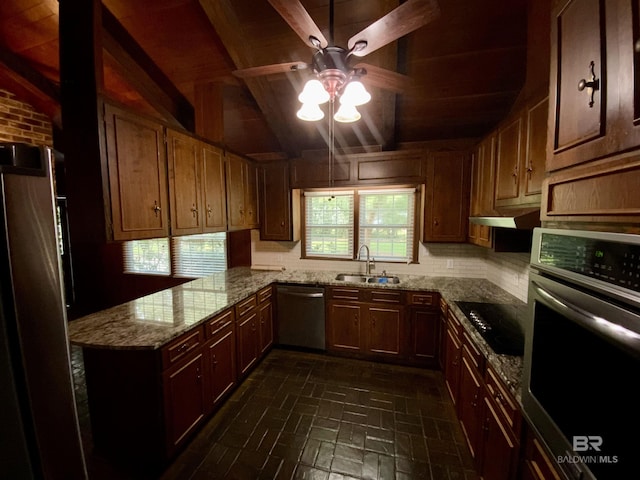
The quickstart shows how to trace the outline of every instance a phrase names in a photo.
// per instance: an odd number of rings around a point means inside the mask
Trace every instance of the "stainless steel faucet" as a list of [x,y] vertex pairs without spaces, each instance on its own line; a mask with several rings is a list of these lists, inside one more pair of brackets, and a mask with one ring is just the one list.
[[358,251],[358,260],[361,260],[361,253],[363,248],[367,249],[366,250],[366,266],[365,273],[367,276],[371,274],[371,269],[372,261],[370,257],[370,251],[369,247],[365,244],[362,244]]

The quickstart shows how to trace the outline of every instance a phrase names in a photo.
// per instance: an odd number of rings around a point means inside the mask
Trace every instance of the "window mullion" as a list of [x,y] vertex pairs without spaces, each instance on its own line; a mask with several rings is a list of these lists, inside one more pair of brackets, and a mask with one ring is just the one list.
[[353,217],[354,219],[353,242],[353,260],[357,259],[358,252],[360,247],[360,237],[359,233],[360,225],[360,196],[357,190],[354,193]]

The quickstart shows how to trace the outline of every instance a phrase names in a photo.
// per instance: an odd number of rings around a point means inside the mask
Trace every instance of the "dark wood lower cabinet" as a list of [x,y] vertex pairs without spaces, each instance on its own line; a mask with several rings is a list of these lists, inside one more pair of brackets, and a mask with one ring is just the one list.
[[481,375],[478,371],[477,367],[463,349],[460,377],[460,383],[458,413],[460,423],[472,456],[478,465],[482,436],[482,403],[484,387]]
[[519,444],[513,433],[505,426],[503,421],[497,412],[497,408],[490,398],[485,396],[484,401],[484,423],[483,428],[484,432],[483,445],[481,464],[481,471],[483,480],[510,480],[515,478],[517,459],[519,451]]
[[219,334],[210,342],[205,346],[206,360],[209,370],[209,386],[207,398],[207,410],[211,411],[221,404],[225,397],[232,389],[236,384],[237,373],[236,368],[235,335],[235,331],[231,325]]
[[328,314],[326,319],[327,343],[327,347],[329,351],[340,352],[361,352],[363,348],[362,336],[360,331],[361,317],[361,306],[357,304],[333,302],[328,303]]
[[254,309],[250,314],[240,318],[237,324],[237,333],[238,337],[237,346],[237,350],[238,372],[241,377],[246,375],[253,366],[257,362],[259,350],[258,312]]
[[461,343],[456,332],[450,328],[447,327],[445,345],[445,363],[444,370],[445,384],[447,388],[454,405],[458,403],[460,380],[460,378]]
[[413,363],[428,366],[437,366],[438,362],[440,347],[440,315],[439,310],[430,309],[426,309],[419,307],[410,307],[409,319],[411,326],[411,352]]
[[270,286],[258,293],[259,301],[258,311],[259,327],[259,338],[260,342],[259,349],[260,356],[265,355],[274,343],[274,321],[272,295],[272,287]]
[[165,405],[165,422],[167,430],[167,448],[171,453],[180,446],[195,430],[206,413],[206,405],[204,371],[205,367],[204,356],[201,352],[177,365],[163,374],[163,378]]
[[367,350],[369,354],[377,355],[397,357],[403,354],[404,333],[403,318],[403,313],[401,308],[397,306],[384,307],[372,306],[368,306],[366,311],[368,323],[368,329],[369,336],[367,344]]

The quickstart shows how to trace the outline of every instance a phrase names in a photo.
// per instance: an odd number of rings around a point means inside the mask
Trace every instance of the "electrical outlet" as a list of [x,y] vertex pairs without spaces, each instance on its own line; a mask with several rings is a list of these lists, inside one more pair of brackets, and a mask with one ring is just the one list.
[[446,264],[446,268],[449,269],[453,269],[454,267],[454,263],[453,259],[448,259]]

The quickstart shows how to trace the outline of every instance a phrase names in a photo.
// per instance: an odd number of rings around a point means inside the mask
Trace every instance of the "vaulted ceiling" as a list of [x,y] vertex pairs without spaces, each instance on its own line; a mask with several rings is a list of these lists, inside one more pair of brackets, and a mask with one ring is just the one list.
[[[238,152],[259,157],[274,153],[289,157],[299,156],[301,152],[327,148],[329,117],[310,124],[296,118],[297,96],[306,80],[312,76],[310,68],[258,77],[240,78],[232,73],[238,69],[287,62],[310,62],[314,50],[302,41],[267,0],[102,0],[105,6],[182,96],[197,109],[209,109],[222,111],[222,142]],[[439,0],[440,16],[411,33],[361,59],[373,67],[362,80],[373,96],[371,103],[359,108],[363,118],[354,124],[335,124],[336,147],[356,149],[393,149],[411,142],[479,137],[491,130],[508,112],[524,83],[526,66],[527,0]],[[3,0],[0,4],[0,88],[6,88],[59,122],[58,0]],[[143,113],[166,118],[166,109],[142,90],[130,67],[105,43],[104,68],[104,94]],[[334,23],[334,43],[347,48],[347,39],[402,3],[390,0],[335,0]],[[326,38],[330,38],[329,0],[301,0],[302,4]],[[407,75],[409,83],[401,87],[377,78],[375,66]],[[221,92],[219,103],[209,107],[197,99],[197,92],[209,87]]]

